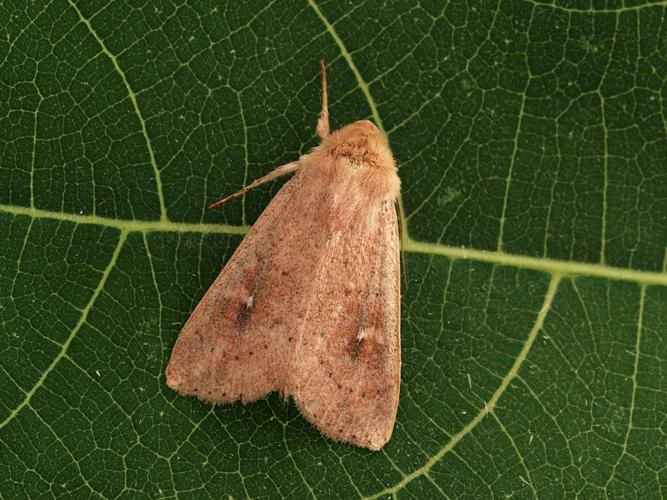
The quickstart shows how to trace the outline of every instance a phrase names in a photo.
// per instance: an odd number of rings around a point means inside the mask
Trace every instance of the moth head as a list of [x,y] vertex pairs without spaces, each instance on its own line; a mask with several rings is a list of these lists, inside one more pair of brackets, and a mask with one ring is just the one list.
[[346,158],[354,164],[362,164],[388,172],[396,172],[396,165],[384,135],[370,120],[360,120],[348,125],[330,135],[322,145],[328,154],[338,157]]
[[304,170],[304,174],[312,178],[316,178],[327,183],[339,183],[338,176],[354,180],[347,186],[356,186],[358,199],[374,205],[376,201],[389,200],[394,201],[399,194],[400,186],[396,165],[384,135],[373,123],[367,120],[360,120],[348,125],[324,138],[323,142],[309,154],[305,156],[309,166]]

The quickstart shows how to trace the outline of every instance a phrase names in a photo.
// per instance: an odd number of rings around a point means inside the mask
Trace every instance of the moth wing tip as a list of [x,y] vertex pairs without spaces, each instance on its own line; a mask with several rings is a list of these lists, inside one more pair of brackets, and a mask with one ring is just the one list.
[[302,411],[301,414],[319,430],[321,434],[327,438],[337,442],[347,443],[358,447],[365,448],[372,451],[380,451],[388,442],[392,435],[393,427],[386,432],[378,432],[364,435],[354,434],[347,432],[343,433],[337,432],[330,426],[324,425],[320,422],[314,419],[307,417]]
[[379,451],[387,444],[391,437],[393,429],[391,428],[386,432],[380,432],[370,435],[366,443],[361,445],[373,451]]
[[170,362],[165,372],[166,378],[166,382],[169,388],[178,392],[179,392],[182,387],[184,381],[183,378],[172,365]]
[[374,451],[380,451],[383,447],[385,443],[386,442],[372,442],[365,446],[368,450]]
[[326,436],[334,440],[344,442],[373,451],[380,451],[388,442],[391,435],[387,436],[370,436],[365,439],[363,439],[347,436],[333,436],[325,433]]

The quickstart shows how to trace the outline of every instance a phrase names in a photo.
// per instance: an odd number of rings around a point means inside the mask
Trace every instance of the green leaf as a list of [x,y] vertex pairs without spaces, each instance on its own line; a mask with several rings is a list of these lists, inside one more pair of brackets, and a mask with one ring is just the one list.
[[[5,1],[0,9],[0,497],[102,496],[107,497],[353,497],[360,496],[568,498],[661,498],[667,495],[667,85],[667,3],[636,0],[363,1],[180,2],[58,0],[51,2]],[[180,327],[281,183],[261,188],[221,210],[207,211],[205,206],[316,145],[314,129],[320,105],[319,58],[327,60],[333,127],[371,117],[385,130],[401,169],[409,283],[402,299],[402,400],[393,439],[378,453],[327,441],[276,394],[256,404],[213,407],[167,389],[163,373]]]

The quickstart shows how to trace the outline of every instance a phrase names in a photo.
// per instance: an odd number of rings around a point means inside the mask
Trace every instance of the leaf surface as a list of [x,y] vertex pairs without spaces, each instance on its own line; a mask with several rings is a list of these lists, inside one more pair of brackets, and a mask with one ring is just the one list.
[[[355,497],[359,496],[567,498],[663,498],[667,493],[667,95],[667,3],[660,1],[364,1],[180,2],[54,0],[50,2],[4,2],[0,7],[0,491],[2,497],[100,496],[109,497]],[[401,171],[409,282],[402,305],[403,380],[398,419],[392,441],[377,454],[326,440],[276,395],[255,404],[215,407],[177,395],[165,386],[164,370],[180,327],[281,183],[263,187],[221,210],[207,211],[205,206],[312,148],[320,96],[318,59],[328,62],[332,127],[371,118],[387,133]]]

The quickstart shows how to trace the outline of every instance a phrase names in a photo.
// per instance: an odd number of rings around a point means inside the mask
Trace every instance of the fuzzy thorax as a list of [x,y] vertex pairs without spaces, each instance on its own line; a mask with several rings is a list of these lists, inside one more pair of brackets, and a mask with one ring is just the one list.
[[327,177],[335,177],[352,175],[364,186],[365,195],[376,198],[395,200],[400,192],[400,183],[395,162],[384,136],[374,124],[367,120],[360,120],[344,127],[325,138],[321,145],[312,152],[314,163],[329,170]]

